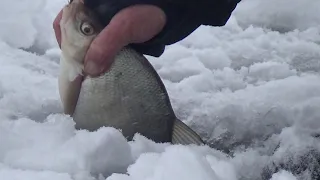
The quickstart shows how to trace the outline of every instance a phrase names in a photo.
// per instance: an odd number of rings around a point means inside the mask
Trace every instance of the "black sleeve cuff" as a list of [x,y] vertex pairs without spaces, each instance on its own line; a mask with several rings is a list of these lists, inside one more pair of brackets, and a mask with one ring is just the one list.
[[131,44],[131,47],[143,54],[158,57],[163,54],[166,45],[169,45],[177,42],[185,38],[201,25],[222,26],[227,22],[231,14],[240,0],[182,0],[184,1],[176,0],[83,0],[86,6],[96,12],[101,22],[106,26],[110,21],[114,15],[122,9],[132,5],[141,4],[148,4],[157,6],[163,10],[167,17],[167,22],[163,30],[155,37],[145,43],[137,44]]

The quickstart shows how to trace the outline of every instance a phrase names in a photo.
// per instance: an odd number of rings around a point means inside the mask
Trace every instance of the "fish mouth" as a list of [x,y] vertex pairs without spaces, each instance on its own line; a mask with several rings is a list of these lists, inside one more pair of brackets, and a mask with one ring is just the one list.
[[[84,0],[78,0],[78,1],[82,3],[84,3]],[[74,1],[73,0],[69,0],[69,4],[70,4]],[[77,0],[75,0],[76,2]]]
[[70,17],[72,15],[74,16],[79,10],[80,12],[79,7],[80,7],[79,4],[81,5],[85,5],[84,4],[83,0],[69,0],[68,4],[65,5],[63,9],[63,13],[66,13],[66,16],[64,17]]
[[66,14],[63,16],[67,17],[71,17],[69,16],[76,13],[76,8],[79,3],[82,3],[78,0],[70,0],[69,3],[64,6],[63,10],[63,14]]

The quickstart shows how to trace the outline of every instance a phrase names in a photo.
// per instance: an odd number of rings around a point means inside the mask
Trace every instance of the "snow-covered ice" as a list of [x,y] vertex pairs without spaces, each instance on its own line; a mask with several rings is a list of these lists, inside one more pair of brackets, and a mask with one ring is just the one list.
[[94,132],[75,129],[72,119],[62,114],[57,85],[58,64],[60,52],[54,38],[52,27],[52,21],[60,9],[67,1],[63,0],[54,1],[44,0],[3,0],[0,9],[0,65],[0,180],[130,180],[275,180],[308,180],[320,178],[320,75],[320,17],[319,13],[320,1],[312,0],[242,0],[225,27],[213,27],[203,26],[181,42],[168,47],[165,53],[159,58],[148,57],[165,83],[177,115],[207,141],[210,146],[186,146],[155,143],[137,134],[132,142],[127,142],[120,132],[110,127],[104,127]]

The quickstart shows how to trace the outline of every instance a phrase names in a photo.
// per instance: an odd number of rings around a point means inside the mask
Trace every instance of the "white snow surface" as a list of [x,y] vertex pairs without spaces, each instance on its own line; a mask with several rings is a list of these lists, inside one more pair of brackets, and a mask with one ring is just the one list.
[[52,22],[56,14],[67,1],[31,0],[3,0],[0,9],[0,97],[0,180],[169,180],[266,180],[305,180],[316,179],[320,174],[320,146],[319,142],[320,126],[320,48],[319,44],[320,40],[320,1],[314,0],[242,0],[225,27],[203,26],[182,41],[168,47],[160,58],[148,57],[165,83],[177,116],[203,137],[209,146],[186,146],[155,143],[138,134],[129,143],[118,130],[110,127],[103,127],[94,132],[75,129],[73,119],[62,114],[57,85],[58,63],[60,52],[54,37]]

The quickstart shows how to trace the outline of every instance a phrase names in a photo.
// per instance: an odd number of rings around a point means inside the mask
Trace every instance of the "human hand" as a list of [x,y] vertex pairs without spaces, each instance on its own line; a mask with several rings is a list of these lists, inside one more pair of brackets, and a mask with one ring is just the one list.
[[[151,39],[155,36],[162,30],[166,23],[166,16],[164,12],[159,8],[155,6],[151,5],[134,5],[124,9],[120,11],[112,18],[110,22],[95,39],[91,44],[89,48],[85,57],[85,61],[84,68],[85,73],[91,76],[97,76],[104,72],[108,70],[111,64],[112,64],[117,53],[125,46],[132,43],[142,43],[147,41]],[[61,39],[60,22],[62,15],[62,10],[61,10],[54,21],[53,26],[58,44],[61,46]]]

